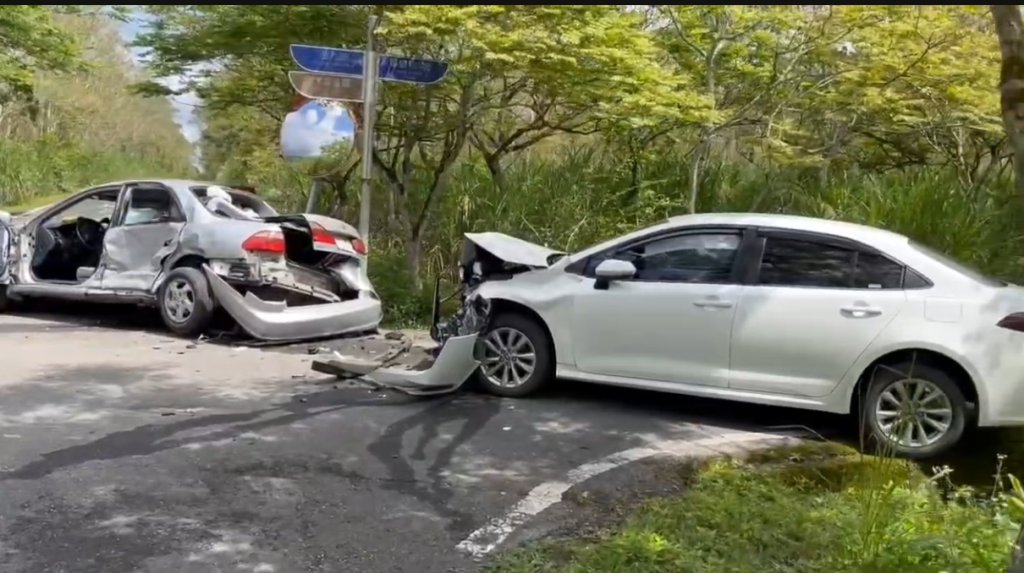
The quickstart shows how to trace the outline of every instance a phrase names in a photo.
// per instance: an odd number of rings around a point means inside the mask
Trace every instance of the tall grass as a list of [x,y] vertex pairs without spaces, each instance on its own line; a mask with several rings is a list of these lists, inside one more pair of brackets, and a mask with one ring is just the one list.
[[179,169],[129,151],[99,151],[61,142],[47,138],[26,142],[0,140],[0,208],[9,209],[62,195],[95,184],[127,178],[171,176],[186,176]]

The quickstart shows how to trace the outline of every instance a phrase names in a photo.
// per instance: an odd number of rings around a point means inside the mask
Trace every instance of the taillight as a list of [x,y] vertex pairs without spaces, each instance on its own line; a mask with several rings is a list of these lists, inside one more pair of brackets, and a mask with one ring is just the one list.
[[368,250],[366,245],[360,238],[354,238],[351,243],[353,248],[358,254],[366,256]]
[[337,245],[335,237],[323,227],[316,223],[311,223],[310,225],[312,232],[312,238],[314,243],[336,247]]
[[286,247],[284,237],[282,233],[278,231],[264,230],[256,233],[251,236],[242,243],[243,250],[250,252],[256,252],[278,254],[282,254],[286,252]]
[[1024,312],[1018,312],[1006,316],[997,323],[997,326],[1011,330],[1020,332],[1024,332]]

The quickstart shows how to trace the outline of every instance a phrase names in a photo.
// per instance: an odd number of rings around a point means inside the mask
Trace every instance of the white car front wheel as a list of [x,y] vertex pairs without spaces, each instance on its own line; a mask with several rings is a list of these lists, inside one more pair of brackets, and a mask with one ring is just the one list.
[[521,314],[501,314],[493,319],[486,332],[482,334],[479,356],[481,364],[478,370],[478,379],[483,387],[492,394],[508,397],[521,397],[534,393],[553,377],[554,365],[551,341],[545,329],[534,320]]

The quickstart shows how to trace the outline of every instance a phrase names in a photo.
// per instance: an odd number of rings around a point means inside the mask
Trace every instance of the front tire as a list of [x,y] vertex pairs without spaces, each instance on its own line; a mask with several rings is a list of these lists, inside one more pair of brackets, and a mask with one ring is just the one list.
[[477,372],[477,378],[481,387],[492,394],[504,397],[524,397],[537,391],[552,379],[554,374],[553,345],[546,331],[537,321],[523,314],[500,314],[492,320],[487,330],[481,337],[481,364]]
[[943,370],[931,365],[907,362],[889,367],[883,365],[877,369],[863,401],[861,416],[866,436],[876,444],[881,453],[890,453],[910,459],[925,459],[944,453],[956,445],[964,435],[969,415],[966,399],[953,377]]
[[203,333],[211,323],[214,313],[214,304],[207,279],[201,270],[187,267],[173,269],[165,279],[159,290],[159,310],[164,323],[171,332],[182,337],[193,338]]

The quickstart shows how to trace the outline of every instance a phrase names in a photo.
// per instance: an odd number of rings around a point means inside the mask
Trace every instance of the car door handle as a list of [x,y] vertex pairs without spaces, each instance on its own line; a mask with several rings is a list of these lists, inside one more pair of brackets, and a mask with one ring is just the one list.
[[698,307],[705,308],[718,308],[725,309],[733,307],[733,303],[729,301],[716,300],[712,299],[704,299],[702,300],[694,301],[693,304]]
[[883,313],[882,309],[868,306],[855,306],[845,306],[840,309],[843,314],[852,318],[862,318],[878,316]]

